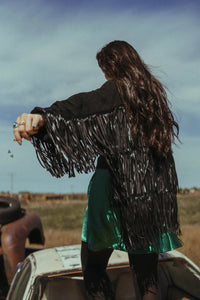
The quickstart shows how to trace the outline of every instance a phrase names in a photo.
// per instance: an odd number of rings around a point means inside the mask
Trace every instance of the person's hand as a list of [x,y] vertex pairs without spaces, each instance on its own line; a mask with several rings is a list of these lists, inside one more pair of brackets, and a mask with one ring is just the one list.
[[31,135],[33,135],[37,133],[40,127],[41,127],[44,125],[42,115],[36,114],[29,114],[25,113],[23,114],[17,118],[16,123],[15,121],[13,125],[13,129],[14,137],[15,135],[14,141],[18,142],[19,145],[22,145],[22,138],[23,138],[30,141],[31,139]]

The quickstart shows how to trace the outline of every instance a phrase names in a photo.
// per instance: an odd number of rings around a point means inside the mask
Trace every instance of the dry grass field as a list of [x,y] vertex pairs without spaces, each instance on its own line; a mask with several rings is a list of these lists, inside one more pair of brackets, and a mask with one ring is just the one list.
[[[80,242],[82,223],[87,202],[82,200],[74,200],[66,201],[52,200],[50,201],[35,202],[22,205],[28,211],[37,213],[41,218],[43,225],[45,236],[45,248],[74,244],[79,244]],[[179,212],[179,217],[181,225],[182,233],[181,239],[183,243],[183,247],[178,249],[178,250],[186,255],[200,267],[200,192],[195,194],[190,194],[178,196]]]
[[183,247],[178,250],[187,256],[200,267],[200,225],[183,225],[182,228],[182,234]]

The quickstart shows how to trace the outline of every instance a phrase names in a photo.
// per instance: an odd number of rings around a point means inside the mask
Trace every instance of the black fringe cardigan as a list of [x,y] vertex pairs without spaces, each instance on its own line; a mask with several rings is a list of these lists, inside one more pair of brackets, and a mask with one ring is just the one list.
[[113,211],[117,210],[120,214],[121,233],[128,252],[137,249],[143,249],[155,242],[156,239],[164,233],[169,232],[180,234],[179,224],[177,218],[177,201],[176,197],[178,185],[177,177],[172,152],[170,152],[167,158],[160,158],[154,155],[151,150],[147,151],[145,147],[141,132],[138,130],[137,142],[134,142],[131,136],[131,122],[122,102],[114,81],[107,81],[101,88],[90,92],[77,94],[65,100],[56,102],[48,108],[42,108],[36,107],[31,113],[43,114],[44,126],[31,138],[38,158],[42,166],[46,168],[53,176],[60,177],[66,174],[70,177],[75,176],[75,170],[80,173],[94,171],[96,159],[99,155],[104,157],[112,175],[113,197],[112,203]]

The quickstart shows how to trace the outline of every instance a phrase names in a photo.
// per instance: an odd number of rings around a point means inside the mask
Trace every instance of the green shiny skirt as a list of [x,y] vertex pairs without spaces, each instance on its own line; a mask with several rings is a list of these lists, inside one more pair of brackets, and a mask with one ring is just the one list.
[[[119,219],[116,214],[111,211],[110,202],[112,195],[111,177],[109,170],[105,169],[97,169],[94,174],[90,181],[88,189],[88,206],[87,206],[83,223],[82,233],[81,240],[88,243],[88,248],[93,251],[99,251],[106,248],[111,248],[126,251],[126,248],[121,236],[120,231],[120,224]],[[175,234],[170,232],[168,233],[164,233],[151,245],[150,245],[145,249],[137,249],[132,252],[138,254],[153,253],[161,253],[173,250],[182,246],[181,242]]]

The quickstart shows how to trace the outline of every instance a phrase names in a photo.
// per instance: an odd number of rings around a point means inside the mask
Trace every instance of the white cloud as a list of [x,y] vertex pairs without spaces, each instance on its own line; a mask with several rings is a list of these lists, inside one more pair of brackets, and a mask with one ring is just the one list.
[[[34,104],[36,100],[35,96],[41,95],[39,100],[42,104],[47,101],[48,97],[56,95],[58,97],[65,94],[69,95],[80,88],[85,87],[86,90],[91,87],[95,86],[95,76],[100,81],[99,71],[95,60],[95,56],[97,49],[110,40],[119,38],[128,40],[137,48],[147,63],[158,66],[168,74],[169,80],[164,76],[164,80],[171,82],[175,81],[178,87],[182,82],[188,86],[191,80],[189,74],[192,74],[193,67],[200,63],[199,60],[193,64],[182,60],[188,51],[187,45],[194,45],[196,38],[195,34],[198,30],[191,21],[192,17],[188,14],[170,15],[166,12],[155,15],[140,14],[134,15],[130,12],[115,13],[110,16],[98,14],[96,18],[88,16],[88,23],[78,14],[79,20],[75,14],[74,19],[69,16],[52,26],[53,21],[48,19],[48,14],[41,13],[36,15],[37,9],[32,10],[36,14],[32,16],[31,21],[36,17],[35,25],[36,29],[29,32],[30,25],[22,26],[27,24],[31,14],[30,8],[25,14],[21,9],[22,15],[16,27],[14,12],[12,20],[9,24],[10,28],[6,31],[2,29],[4,36],[4,46],[0,51],[0,57],[8,56],[1,65],[3,71],[0,75],[1,98],[1,102],[12,103],[15,101],[16,97],[20,104],[26,101]],[[26,94],[26,100],[22,99]],[[0,28],[4,28],[3,23]]]

